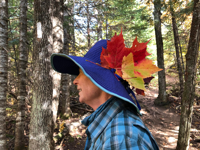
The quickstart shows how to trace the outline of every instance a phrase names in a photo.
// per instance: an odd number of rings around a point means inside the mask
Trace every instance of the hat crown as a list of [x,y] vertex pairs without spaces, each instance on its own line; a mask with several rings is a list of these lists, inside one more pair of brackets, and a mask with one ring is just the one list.
[[100,64],[101,60],[100,61],[100,57],[102,50],[102,48],[105,48],[106,50],[107,46],[107,40],[101,40],[97,42],[96,42],[94,46],[86,53],[84,57],[92,61],[92,62]]

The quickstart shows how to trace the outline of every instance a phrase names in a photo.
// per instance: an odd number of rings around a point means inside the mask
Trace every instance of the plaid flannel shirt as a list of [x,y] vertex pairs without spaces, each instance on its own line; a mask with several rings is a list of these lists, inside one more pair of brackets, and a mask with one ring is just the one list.
[[84,119],[82,123],[89,127],[86,129],[87,138],[85,150],[157,150],[159,149],[153,137],[150,132],[139,117],[139,116],[134,113],[131,108],[129,108],[130,104],[115,97],[113,97],[102,105],[90,116]]

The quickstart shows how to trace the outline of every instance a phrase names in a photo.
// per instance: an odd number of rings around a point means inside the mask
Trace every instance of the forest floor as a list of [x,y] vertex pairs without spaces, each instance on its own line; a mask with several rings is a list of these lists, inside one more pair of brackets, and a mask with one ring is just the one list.
[[[154,105],[154,101],[158,95],[158,89],[155,85],[156,79],[149,85],[145,92],[146,96],[136,96],[141,106],[142,119],[145,124],[149,129],[153,135],[159,146],[160,150],[174,150],[176,147],[179,129],[180,111],[180,107],[181,101],[177,94],[177,78],[172,76],[166,75],[167,85],[167,90],[172,92],[169,93],[169,98],[170,104],[160,107]],[[86,132],[86,127],[81,124],[81,120],[92,112],[92,109],[84,104],[80,104],[77,98],[71,98],[71,104],[72,116],[66,118],[58,117],[57,122],[58,125],[56,126],[54,134],[55,148],[57,150],[83,150],[85,145],[86,137],[85,130]],[[190,133],[190,145],[189,150],[200,150],[200,97],[196,97],[194,104],[194,112],[192,121],[192,125]],[[14,148],[15,117],[12,115],[8,116],[7,112],[7,120],[6,124],[7,134],[7,145],[9,150],[13,150]],[[27,108],[26,114],[25,133],[26,138],[25,144],[28,150],[28,139],[29,129],[30,113]],[[7,111],[10,114],[15,112],[16,106],[9,104]]]

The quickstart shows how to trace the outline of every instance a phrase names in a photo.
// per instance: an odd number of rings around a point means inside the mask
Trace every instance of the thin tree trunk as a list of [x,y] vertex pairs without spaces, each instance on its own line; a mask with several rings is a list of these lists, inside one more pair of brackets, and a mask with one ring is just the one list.
[[[70,76],[67,74],[62,74],[61,77],[61,90],[60,88],[61,93],[59,99],[59,104],[60,112],[62,115],[69,116],[71,112],[70,107],[70,93],[69,86]],[[64,9],[64,16],[63,16],[65,24],[67,25],[65,26],[64,27],[64,40],[63,53],[68,55],[69,53],[69,45],[68,34],[69,30],[68,25],[69,27],[67,17],[69,17],[69,14],[68,14],[66,9]]]
[[25,99],[27,95],[26,88],[26,70],[28,58],[28,51],[26,42],[27,40],[27,14],[26,16],[27,8],[27,0],[21,0],[20,5],[20,38],[19,57],[19,67],[18,82],[19,86],[18,95],[17,100],[18,98],[18,109],[16,121],[15,140],[15,150],[23,150],[24,148],[24,126],[25,108]]
[[61,94],[59,100],[60,98],[60,109],[61,109],[60,111],[62,115],[69,116],[71,114],[70,103],[70,95],[69,84],[70,76],[66,74],[62,74],[61,79]]
[[87,0],[87,31],[88,37],[87,35],[88,44],[88,48],[89,50],[91,46],[90,39],[90,20],[89,7],[89,1]]
[[53,90],[52,76],[50,61],[50,57],[53,51],[53,38],[52,31],[53,23],[52,25],[53,11],[52,13],[53,8],[52,3],[53,4],[51,0],[42,1],[38,0],[34,0],[35,29],[36,29],[34,45],[34,53],[33,57],[34,63],[34,71],[33,77],[34,81],[33,92],[33,102],[32,106],[30,126],[29,141],[29,150],[54,150],[53,133],[53,114],[52,110]]
[[[184,65],[184,61],[183,61],[183,52],[182,52],[182,47],[181,47],[180,39],[178,39],[179,47],[180,47],[181,61],[182,61],[182,76],[183,76],[183,81],[184,81],[184,72],[185,72],[185,65]],[[183,84],[184,84],[184,83]],[[184,85],[183,85],[184,86]]]
[[[108,39],[108,20],[107,11],[105,15],[106,21],[106,39]],[[107,8],[107,3],[105,3],[105,7]]]
[[197,63],[199,51],[199,47],[200,21],[200,0],[194,0],[194,6],[192,23],[191,27],[190,38],[188,46],[188,50],[186,56],[186,68],[185,83],[181,106],[181,116],[180,121],[179,132],[176,150],[187,150],[189,147],[190,132],[192,120],[193,106],[195,90],[195,86],[196,82],[195,78],[196,78]]
[[[71,12],[70,16],[72,17],[70,17],[71,25],[70,24],[71,29],[70,27],[71,31],[67,33],[69,33],[69,36],[73,37],[72,38],[72,51],[68,52],[71,53],[71,55],[76,55],[75,50],[76,52],[76,47],[75,43],[76,45],[75,32],[75,23],[74,25],[75,20],[74,16],[75,12],[74,14],[75,1],[73,0],[71,0],[72,5],[70,7]],[[76,91],[76,86],[72,83],[75,78],[73,75],[70,75],[69,80],[69,84],[71,93],[75,93],[77,90]]]
[[[98,25],[97,30],[97,41],[101,40],[102,38],[102,19],[101,10],[96,10],[98,11],[97,22]],[[101,9],[101,8],[100,7],[100,9]]]
[[8,42],[7,44],[8,36],[8,1],[6,0],[1,0],[0,3],[0,26],[1,30],[0,35],[0,111],[1,109],[0,114],[0,148],[1,150],[5,150],[7,149],[6,146],[6,118],[5,120],[6,114],[6,99],[7,85],[8,77],[7,79],[8,73]]
[[177,66],[179,74],[179,78],[180,90],[180,94],[182,98],[183,88],[183,71],[181,63],[181,62],[180,58],[181,59],[179,54],[180,52],[179,50],[181,49],[181,45],[179,45],[179,39],[178,30],[175,17],[173,7],[171,0],[170,1],[170,10],[172,18],[172,24],[174,36],[174,41],[176,52]]
[[157,53],[157,57],[158,67],[163,69],[162,71],[158,72],[159,91],[159,93],[158,97],[155,101],[154,103],[157,105],[164,105],[168,103],[166,89],[165,69],[164,67],[163,46],[163,42],[161,28],[161,18],[160,20],[161,12],[161,4],[160,0],[154,0],[154,10],[155,8],[154,15],[154,19],[155,33],[156,37]]
[[[53,53],[60,53],[62,51],[63,47],[63,0],[56,0],[58,1],[53,1],[53,7],[54,7],[52,23],[53,23]],[[51,71],[53,72],[53,103],[52,101],[53,118],[54,124],[56,124],[56,120],[58,111],[59,99],[60,92],[61,74],[57,72],[52,69]]]
[[107,14],[106,17],[106,39],[108,39],[108,23]]
[[75,13],[74,11],[75,7],[74,9],[75,5],[75,0],[72,0],[72,4],[73,2],[71,9],[71,16],[72,30],[72,38],[73,36],[72,41],[72,47],[73,55],[75,55],[76,47],[75,31],[75,23],[74,25],[75,19],[75,15],[74,17]]

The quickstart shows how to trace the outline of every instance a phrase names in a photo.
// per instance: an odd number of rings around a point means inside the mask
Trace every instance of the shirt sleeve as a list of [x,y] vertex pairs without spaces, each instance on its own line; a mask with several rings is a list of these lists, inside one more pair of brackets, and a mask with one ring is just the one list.
[[117,135],[112,137],[111,137],[103,144],[102,149],[103,150],[154,150],[151,145],[150,145],[144,141],[145,140],[138,138],[137,140],[136,138],[134,139],[124,135]]

